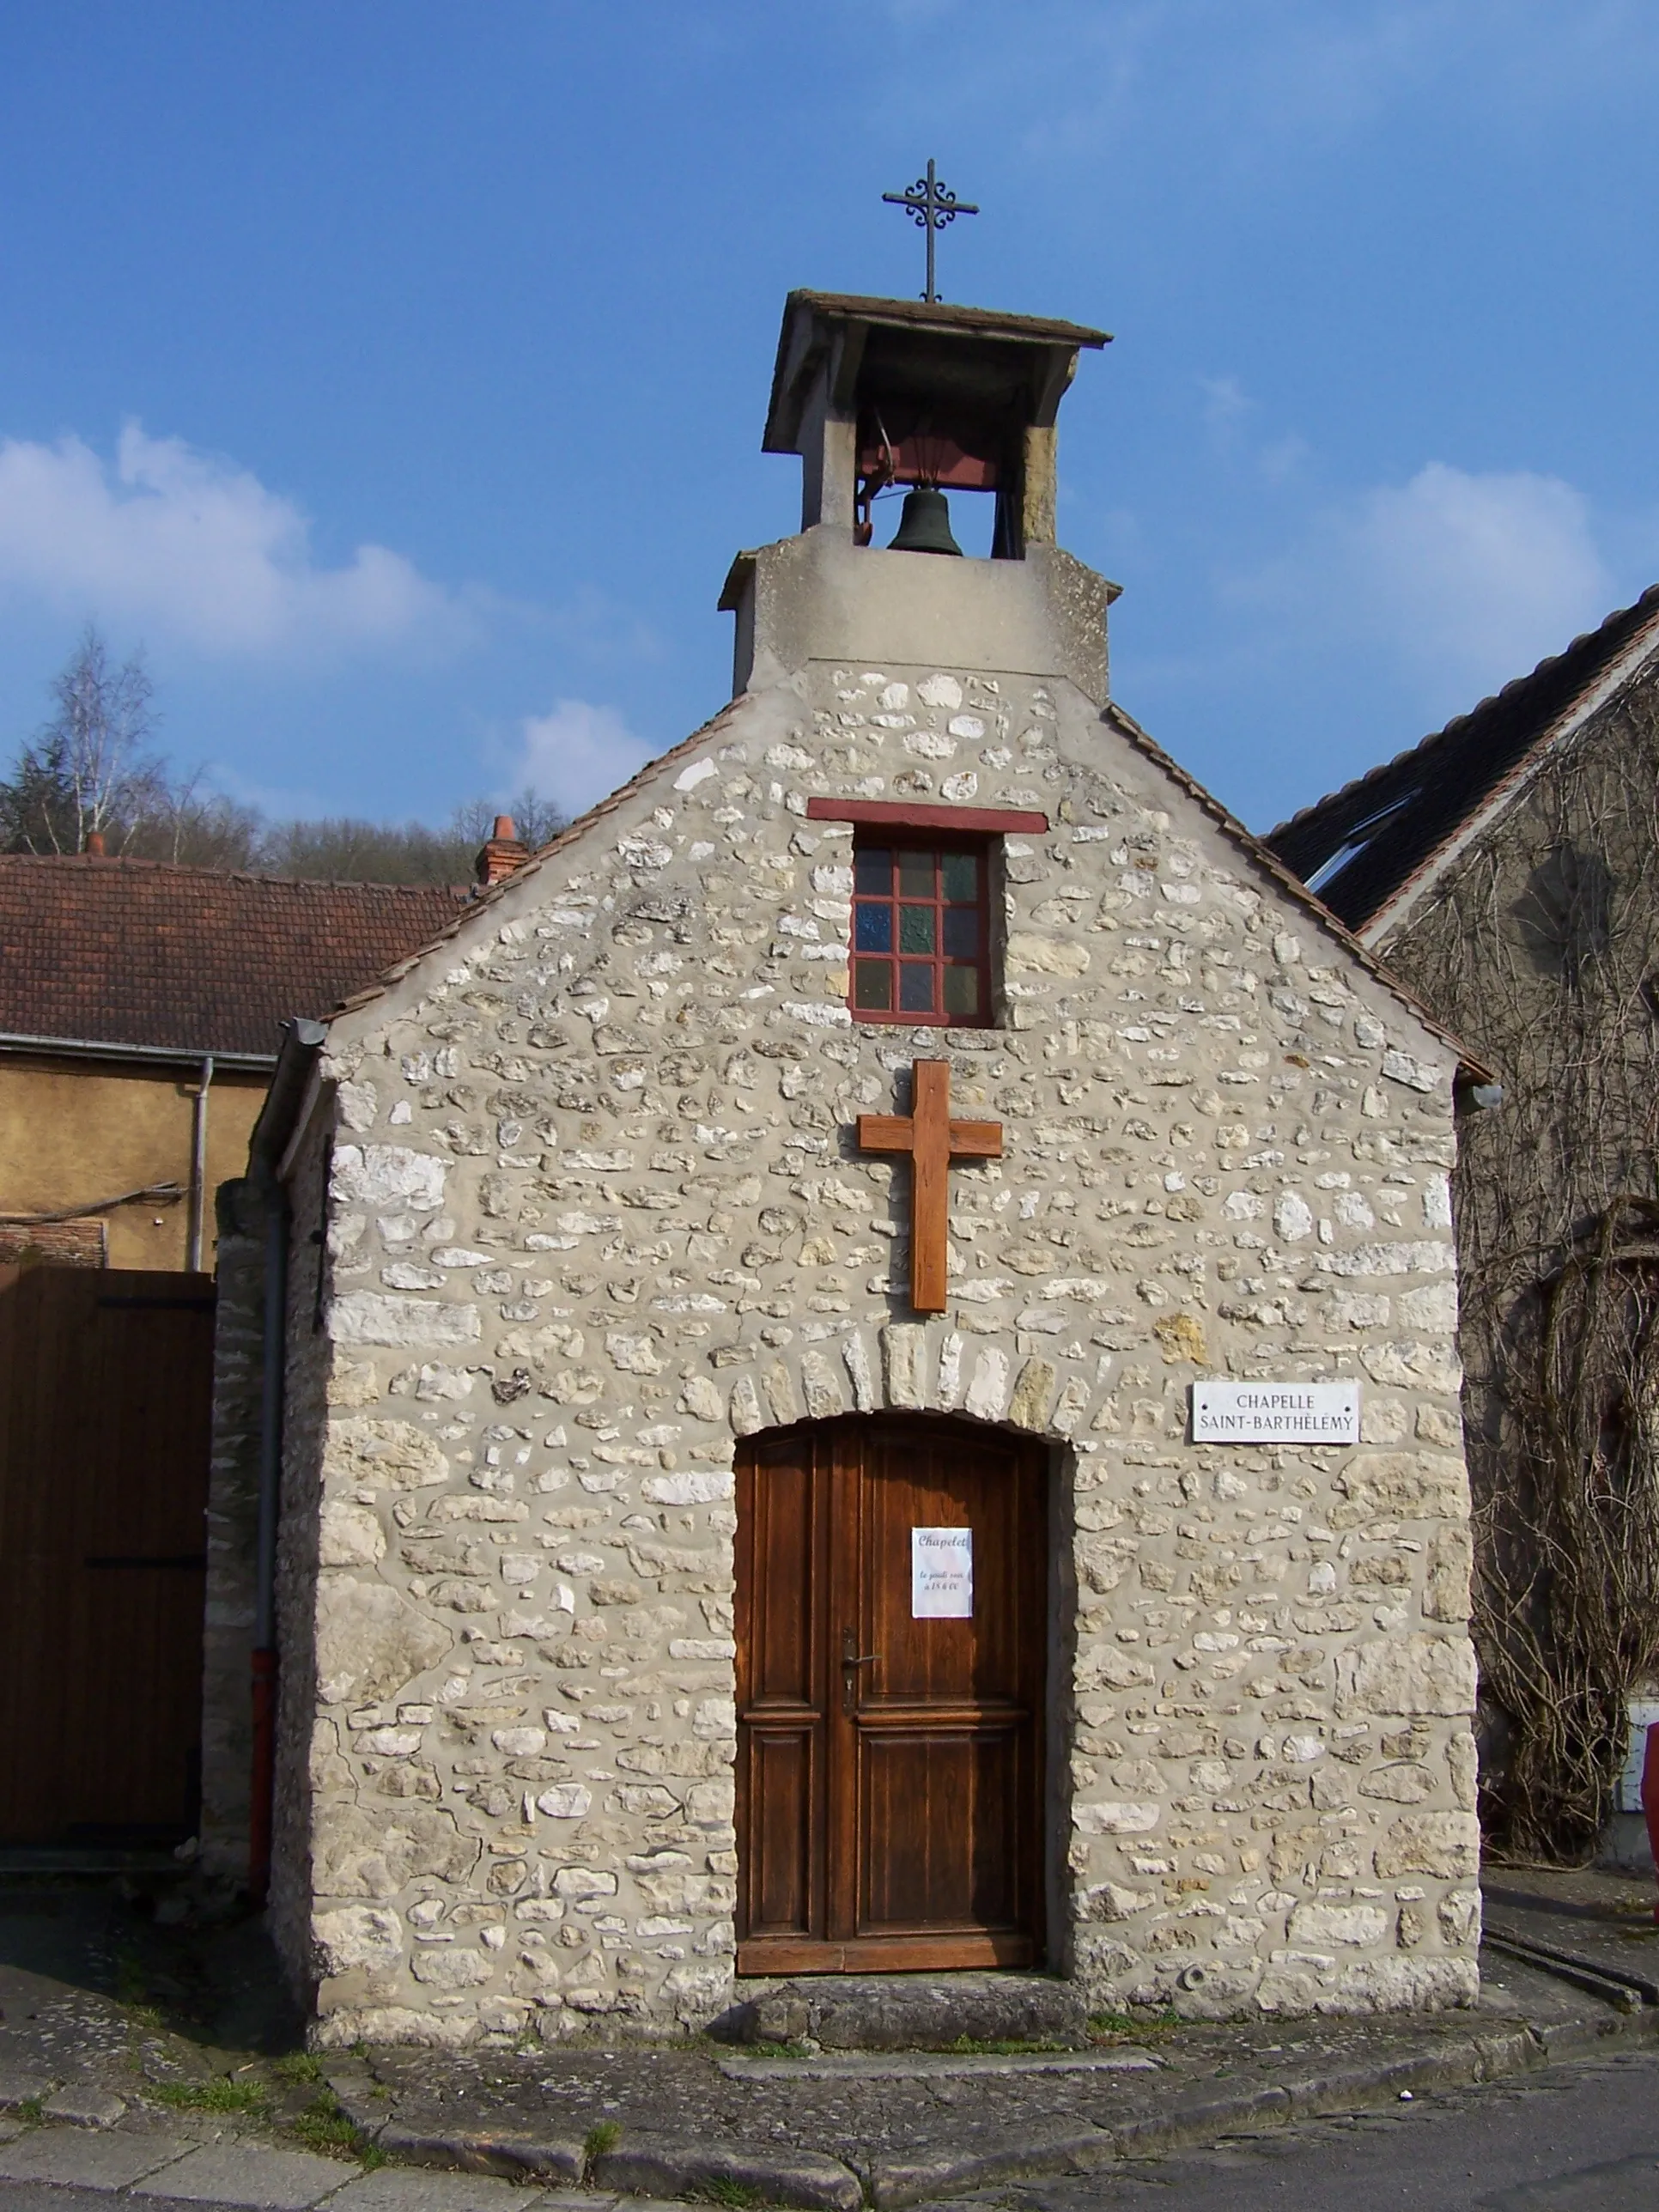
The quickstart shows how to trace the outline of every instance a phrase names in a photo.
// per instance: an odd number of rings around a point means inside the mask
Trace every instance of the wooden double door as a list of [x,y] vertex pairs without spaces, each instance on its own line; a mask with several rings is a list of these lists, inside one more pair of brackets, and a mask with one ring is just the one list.
[[803,1425],[750,1438],[738,1457],[737,1592],[738,1969],[746,1973],[863,1972],[1039,1964],[1043,1954],[1044,1709],[1047,1636],[1047,1465],[1043,1446],[947,1417],[866,1416]]
[[206,1274],[44,1267],[0,1269],[0,1846],[173,1846],[193,1831],[199,1798],[204,1611],[215,1286]]

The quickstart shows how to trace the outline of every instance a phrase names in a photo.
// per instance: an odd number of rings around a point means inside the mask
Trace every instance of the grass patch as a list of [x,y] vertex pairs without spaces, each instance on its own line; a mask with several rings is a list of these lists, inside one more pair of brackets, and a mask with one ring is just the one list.
[[604,2119],[595,2124],[587,2130],[583,2142],[584,2160],[590,2161],[613,2150],[620,2142],[623,2132],[621,2124],[613,2119]]
[[1087,2023],[1091,2040],[1100,2046],[1131,2043],[1143,2045],[1165,2042],[1182,2027],[1181,2017],[1172,2008],[1156,2013],[1103,2012],[1090,2014]]
[[694,2193],[700,2201],[732,2209],[731,2212],[747,2212],[767,2203],[763,2191],[756,2186],[722,2178],[712,2179],[700,2185]]
[[999,2056],[1035,2055],[1067,2052],[1075,2047],[1067,2044],[1040,2039],[1004,2038],[975,2038],[963,2034],[942,2049],[952,2054]]
[[355,2158],[370,2170],[385,2164],[387,2154],[347,2117],[331,2092],[324,2091],[289,2123],[289,2130],[311,2149],[326,2155]]
[[301,2051],[285,2055],[274,2062],[272,2070],[283,2083],[296,2087],[319,2083],[325,2079],[323,2061],[313,2053]]
[[222,2076],[198,2082],[165,2082],[150,2085],[147,2094],[155,2100],[172,2108],[196,2110],[224,2114],[263,2112],[267,2106],[266,2093],[260,2084]]
[[800,2040],[787,2039],[757,2039],[742,2047],[745,2054],[768,2058],[805,2059],[818,2055],[813,2047]]
[[124,1947],[116,1951],[114,1957],[115,1996],[124,2006],[143,2007],[149,1996],[148,1981],[139,1954],[131,1948]]
[[43,2118],[44,2100],[40,2095],[21,2100],[15,2109],[19,2118],[29,2124],[38,2124]]

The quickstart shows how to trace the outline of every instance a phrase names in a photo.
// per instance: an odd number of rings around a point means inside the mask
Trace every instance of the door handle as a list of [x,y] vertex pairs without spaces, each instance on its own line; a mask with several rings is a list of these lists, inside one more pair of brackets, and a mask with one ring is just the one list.
[[857,1651],[857,1638],[854,1631],[849,1628],[843,1631],[843,1705],[845,1712],[850,1716],[856,1709],[857,1669],[877,1663],[882,1656],[878,1652],[860,1655]]

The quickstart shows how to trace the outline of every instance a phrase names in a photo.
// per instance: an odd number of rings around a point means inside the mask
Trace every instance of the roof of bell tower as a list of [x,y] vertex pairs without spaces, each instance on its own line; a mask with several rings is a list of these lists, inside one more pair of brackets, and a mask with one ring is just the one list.
[[763,443],[765,453],[799,453],[804,419],[821,370],[827,369],[830,403],[844,411],[871,392],[923,392],[1016,416],[1023,424],[1051,424],[1081,349],[1103,348],[1111,334],[1071,322],[945,303],[846,295],[799,289],[787,298]]

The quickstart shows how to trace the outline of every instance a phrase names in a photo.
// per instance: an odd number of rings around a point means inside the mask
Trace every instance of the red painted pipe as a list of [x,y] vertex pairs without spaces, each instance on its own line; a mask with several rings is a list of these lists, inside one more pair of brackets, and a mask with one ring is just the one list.
[[[1655,1862],[1656,1872],[1659,1874],[1659,1723],[1647,1727],[1642,1781],[1642,1800],[1650,1848]],[[1659,1925],[1659,1905],[1655,1905],[1654,1914],[1656,1923]]]
[[[273,1649],[256,1648],[252,1654],[252,1765],[249,1827],[249,1891],[254,1905],[262,1908],[267,1899],[271,1862],[274,1794],[276,1654]],[[1655,1802],[1659,1807],[1659,1788],[1656,1788]]]

